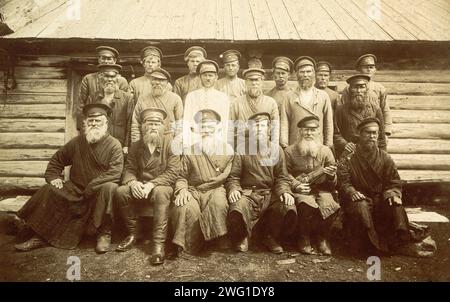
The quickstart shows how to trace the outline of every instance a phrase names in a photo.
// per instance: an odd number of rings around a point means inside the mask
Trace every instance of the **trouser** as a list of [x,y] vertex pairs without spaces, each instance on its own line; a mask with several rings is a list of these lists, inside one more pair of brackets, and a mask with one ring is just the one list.
[[337,216],[338,211],[324,219],[320,212],[319,208],[312,207],[305,203],[298,203],[297,206],[298,219],[297,222],[297,238],[306,237],[313,237],[319,241],[323,240],[328,239],[330,229],[333,222]]

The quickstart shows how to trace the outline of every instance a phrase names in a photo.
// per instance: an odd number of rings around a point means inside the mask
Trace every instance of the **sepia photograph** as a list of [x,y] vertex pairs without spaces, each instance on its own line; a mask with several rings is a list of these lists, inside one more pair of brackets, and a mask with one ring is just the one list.
[[0,282],[163,282],[168,284],[165,297],[280,297],[282,290],[276,286],[308,282],[450,282],[450,0],[0,0]]

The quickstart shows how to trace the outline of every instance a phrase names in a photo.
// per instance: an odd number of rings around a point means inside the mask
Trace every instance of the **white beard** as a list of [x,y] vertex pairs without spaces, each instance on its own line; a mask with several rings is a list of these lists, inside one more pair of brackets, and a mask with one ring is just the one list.
[[314,158],[317,157],[319,150],[320,145],[314,140],[309,140],[301,139],[298,144],[299,144],[300,155],[303,156],[310,156]]
[[108,125],[106,122],[104,125],[99,127],[95,127],[95,128],[91,126],[85,125],[85,133],[86,139],[89,144],[92,144],[97,142],[106,135],[108,129]]
[[143,137],[144,143],[148,145],[149,144],[156,146],[160,144],[161,140],[159,133],[153,133],[149,131],[145,133]]
[[202,138],[201,143],[202,151],[209,155],[217,154],[216,153],[216,141],[213,136],[211,137],[207,136]]

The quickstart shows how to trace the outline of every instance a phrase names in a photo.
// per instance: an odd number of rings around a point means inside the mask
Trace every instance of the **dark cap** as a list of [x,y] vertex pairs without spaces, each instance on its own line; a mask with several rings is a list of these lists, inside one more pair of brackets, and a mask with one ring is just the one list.
[[360,84],[367,84],[370,80],[370,76],[369,76],[365,74],[356,74],[351,76],[346,79],[346,82],[351,85]]
[[252,115],[247,119],[249,120],[253,120],[257,122],[259,121],[266,120],[271,120],[271,117],[269,113],[265,112],[260,112]]
[[272,68],[274,69],[276,68],[284,70],[288,72],[294,71],[293,70],[293,68],[294,64],[292,60],[287,57],[279,56],[281,57],[276,57],[272,62]]
[[241,54],[239,51],[231,49],[232,50],[227,50],[220,55],[221,60],[222,58],[223,63],[227,63],[237,61],[241,58]]
[[249,68],[245,70],[244,70],[242,74],[245,79],[258,77],[259,78],[264,76],[265,74],[265,70],[260,68]]
[[249,69],[256,68],[261,69],[263,66],[262,62],[259,58],[255,57],[253,57],[248,60],[248,67]]
[[297,124],[297,127],[300,128],[318,128],[319,126],[319,121],[320,121],[318,117],[313,115],[309,115],[300,120]]
[[108,105],[101,103],[93,103],[91,104],[87,104],[84,106],[82,111],[84,116],[87,118],[88,117],[94,117],[104,115],[104,116],[108,116],[111,110],[111,109]]
[[331,73],[332,69],[331,64],[328,62],[324,61],[320,61],[316,63],[316,72],[322,71],[329,72]]
[[115,48],[107,46],[98,46],[96,49],[97,55],[99,56],[105,53],[111,54],[116,58],[120,57],[119,56],[119,53]]
[[165,79],[169,81],[171,80],[171,76],[169,72],[162,68],[154,68],[150,74],[150,76],[156,78],[161,79]]
[[355,68],[358,69],[358,67],[366,65],[375,65],[377,61],[377,57],[375,55],[371,54],[365,54],[358,58],[355,63]]
[[367,127],[376,126],[380,127],[381,123],[380,123],[379,119],[378,119],[374,117],[369,117],[371,118],[366,118],[361,121],[358,125],[357,127],[358,131],[360,131],[365,128]]
[[141,123],[143,123],[148,120],[153,121],[161,122],[161,123],[166,119],[167,115],[166,111],[162,109],[154,107],[149,107],[151,108],[147,108],[142,111],[141,112],[140,117]]
[[211,109],[201,109],[203,110],[199,110],[194,116],[194,120],[196,123],[200,123],[204,121],[204,120],[208,120],[220,122],[221,120],[221,118],[219,114],[215,111]]
[[201,56],[204,58],[208,57],[207,56],[206,50],[203,48],[199,46],[192,46],[185,51],[184,56],[184,60],[187,61],[189,57],[194,57]]
[[211,72],[218,73],[219,69],[219,68],[218,64],[214,61],[210,60],[204,60],[198,64],[196,68],[196,72],[198,75],[202,74],[206,72]]
[[299,56],[294,62],[295,70],[298,70],[300,67],[308,65],[313,67],[314,69],[316,65],[316,64],[315,60],[312,58],[308,56]]
[[101,64],[97,65],[97,69],[98,68],[100,72],[105,73],[109,75],[115,75],[119,74],[122,69],[122,66],[117,64]]
[[141,60],[143,60],[148,56],[155,56],[161,59],[162,57],[162,51],[158,48],[154,46],[148,46],[144,48],[143,48],[140,53]]

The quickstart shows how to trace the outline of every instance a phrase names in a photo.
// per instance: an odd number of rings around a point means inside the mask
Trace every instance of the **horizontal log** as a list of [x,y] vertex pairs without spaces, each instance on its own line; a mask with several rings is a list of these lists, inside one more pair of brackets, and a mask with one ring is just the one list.
[[0,119],[0,132],[64,132],[65,128],[65,119]]
[[36,191],[41,187],[46,184],[45,179],[41,177],[0,177],[0,193],[14,191]]
[[67,65],[70,61],[70,57],[66,56],[37,56],[39,57],[33,56],[19,55],[17,58],[17,66],[23,66],[48,67],[52,66],[54,67],[58,66],[63,67]]
[[393,125],[393,131],[392,138],[405,138],[428,139],[450,139],[450,124],[436,123],[430,124],[408,123],[397,123]]
[[[63,79],[67,78],[67,69],[62,67],[32,67],[18,66],[14,68],[14,78],[17,79]],[[0,74],[0,80],[4,81],[3,80],[3,76],[4,75]]]
[[[11,91],[16,92],[67,92],[67,80],[63,79],[16,79],[16,87]],[[3,80],[0,84],[0,89],[4,89],[4,83]]]
[[434,96],[422,96],[400,95],[388,95],[388,102],[391,109],[398,109],[421,110],[450,110],[450,95]]
[[450,154],[393,154],[391,155],[398,168],[399,169],[434,170],[450,170]]
[[[446,69],[440,70],[425,70],[378,70],[373,77],[374,80],[380,82],[403,82],[426,83],[450,83],[450,73]],[[350,76],[355,74],[355,70],[333,70],[331,76],[331,81],[344,81]]]
[[3,118],[65,118],[65,114],[66,104],[7,104],[4,106],[0,106],[0,117]]
[[19,177],[23,176],[34,177],[43,177],[45,171],[48,163],[48,161],[0,161],[0,176],[4,176]]
[[57,150],[56,148],[52,149],[0,149],[0,161],[6,161],[27,160],[44,160],[48,161],[53,155]]
[[422,139],[408,139],[396,138],[392,138],[388,140],[388,152],[392,154],[450,154],[450,140],[444,140]]
[[391,110],[392,118],[394,123],[450,123],[450,110],[425,110],[427,111],[421,110]]
[[446,182],[450,181],[450,171],[423,170],[400,170],[399,168],[399,173],[400,177],[403,181],[410,182],[424,182],[428,181],[439,182],[446,181]]
[[1,133],[0,138],[0,148],[22,148],[26,149],[47,148],[58,148],[64,144],[64,140],[65,134],[63,133]]
[[8,91],[6,98],[6,100],[0,96],[0,98],[4,103],[15,104],[61,104],[66,103],[67,94],[66,92],[60,93],[17,93]]

